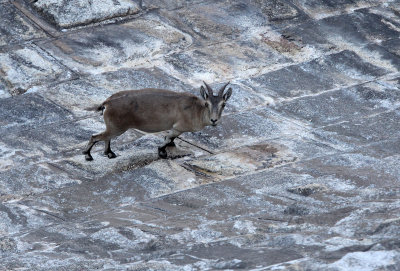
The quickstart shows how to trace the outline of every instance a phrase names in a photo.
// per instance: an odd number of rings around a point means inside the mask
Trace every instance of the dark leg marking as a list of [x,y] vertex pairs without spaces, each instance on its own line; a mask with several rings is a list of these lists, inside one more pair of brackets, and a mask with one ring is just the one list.
[[86,153],[88,154],[85,154],[85,160],[88,161],[92,161],[93,159],[93,158],[90,153]]
[[93,135],[90,139],[86,149],[81,153],[85,155],[85,160],[88,161],[92,161],[93,159],[93,158],[90,153],[90,152],[92,148],[98,141],[94,140],[94,136]]
[[105,143],[105,147],[104,154],[110,159],[115,158],[117,157],[115,153],[111,151],[110,145],[111,141],[112,140],[106,140]]
[[165,149],[165,146],[161,147],[159,147],[158,150],[158,154],[160,158],[165,159],[167,158],[167,153]]
[[171,147],[176,147],[176,143],[175,145],[174,140],[176,137],[173,137],[169,140],[172,140],[167,144],[166,145],[166,146]]

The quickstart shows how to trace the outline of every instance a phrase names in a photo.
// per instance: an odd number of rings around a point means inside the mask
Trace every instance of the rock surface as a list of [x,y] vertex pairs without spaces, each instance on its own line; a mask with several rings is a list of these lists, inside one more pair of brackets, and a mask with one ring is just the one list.
[[[400,270],[400,1],[260,0],[126,1],[0,0],[0,270],[372,270]],[[94,162],[86,162],[81,152],[91,135],[105,129],[101,114],[86,110],[119,90],[153,87],[197,93],[203,79],[215,88],[230,80],[233,92],[220,125],[184,135],[176,140],[177,146],[167,148],[171,159],[159,160],[156,147],[162,142],[163,133],[153,135],[131,130],[112,142],[112,146],[118,157],[110,160],[103,156],[101,143],[93,148]]]

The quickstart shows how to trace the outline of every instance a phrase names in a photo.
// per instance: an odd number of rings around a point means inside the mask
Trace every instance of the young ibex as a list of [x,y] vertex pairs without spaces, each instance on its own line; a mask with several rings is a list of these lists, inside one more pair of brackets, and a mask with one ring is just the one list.
[[104,154],[110,159],[116,157],[115,153],[111,151],[110,143],[112,139],[122,134],[130,128],[134,128],[145,132],[154,133],[168,130],[168,132],[163,145],[158,148],[158,155],[162,158],[167,158],[166,146],[175,146],[173,141],[178,136],[184,132],[191,132],[198,131],[209,125],[216,126],[219,121],[226,102],[230,97],[232,93],[232,88],[229,88],[224,94],[224,91],[229,82],[219,90],[218,95],[214,96],[211,87],[204,82],[208,92],[201,85],[200,92],[202,99],[194,95],[187,93],[181,93],[160,89],[149,89],[122,91],[112,95],[96,108],[98,111],[103,110],[106,131],[91,137],[87,146],[83,153],[88,161],[93,160],[90,152],[94,144],[100,141],[105,141],[105,147]]

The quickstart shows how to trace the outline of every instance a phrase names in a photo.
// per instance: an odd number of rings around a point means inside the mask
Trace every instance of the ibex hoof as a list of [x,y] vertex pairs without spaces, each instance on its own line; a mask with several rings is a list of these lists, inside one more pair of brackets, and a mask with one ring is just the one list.
[[92,161],[93,159],[93,158],[90,154],[86,154],[85,156],[85,160],[88,161]]
[[165,159],[167,158],[167,153],[165,149],[159,148],[158,149],[158,154],[160,158]]
[[172,147],[176,147],[176,146],[175,142],[171,142],[169,143],[165,146]]
[[117,157],[115,153],[111,152],[109,152],[108,154],[107,152],[107,157],[110,159],[116,158]]

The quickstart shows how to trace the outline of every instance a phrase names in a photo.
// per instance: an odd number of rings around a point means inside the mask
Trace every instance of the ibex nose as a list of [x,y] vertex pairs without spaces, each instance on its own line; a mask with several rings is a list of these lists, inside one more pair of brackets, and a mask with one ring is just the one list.
[[212,124],[216,124],[217,120],[218,119],[211,119]]

